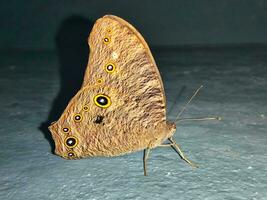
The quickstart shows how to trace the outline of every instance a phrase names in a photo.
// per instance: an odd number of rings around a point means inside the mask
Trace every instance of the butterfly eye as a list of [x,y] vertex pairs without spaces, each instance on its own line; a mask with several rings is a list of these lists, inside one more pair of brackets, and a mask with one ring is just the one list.
[[74,157],[75,155],[75,153],[73,152],[68,152],[68,157]]
[[70,131],[70,129],[66,127],[62,128],[62,131],[65,133],[69,133]]
[[88,106],[84,106],[83,109],[84,111],[88,111],[89,110]]
[[105,43],[103,44],[108,44],[110,42],[110,38],[108,37],[104,37],[103,42]]
[[94,99],[95,104],[99,107],[106,108],[110,106],[111,104],[110,98],[108,96],[101,94],[99,94],[95,96]]
[[105,66],[105,70],[109,73],[110,73],[114,72],[115,68],[115,64],[111,63],[109,63]]
[[76,137],[72,136],[71,137],[67,137],[65,140],[65,145],[70,148],[75,148],[73,147],[77,146],[78,141]]
[[75,122],[79,122],[82,121],[82,116],[80,114],[76,114],[75,116],[74,114],[74,120]]

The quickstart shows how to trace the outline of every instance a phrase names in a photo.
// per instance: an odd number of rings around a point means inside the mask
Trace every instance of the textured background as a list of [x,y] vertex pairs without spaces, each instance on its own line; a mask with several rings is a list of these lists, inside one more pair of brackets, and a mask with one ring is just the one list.
[[[215,1],[166,1],[159,3],[152,1],[44,1],[20,1],[11,0],[0,2],[0,114],[0,136],[1,140],[0,163],[0,199],[22,200],[53,199],[124,199],[207,199],[267,200],[267,106],[267,63],[266,28],[267,16],[266,1],[255,0]],[[47,126],[52,120],[57,120],[68,101],[80,87],[88,57],[86,39],[95,19],[107,13],[117,14],[130,22],[146,37],[162,75],[167,96],[168,118],[173,120],[192,92],[203,83],[204,87],[182,117],[194,117],[216,115],[222,116],[223,120],[219,122],[185,122],[179,124],[175,137],[187,156],[201,166],[195,171],[182,161],[171,149],[159,148],[152,151],[148,164],[148,177],[143,177],[142,164],[142,152],[111,158],[98,158],[69,161],[52,154],[53,145]]]

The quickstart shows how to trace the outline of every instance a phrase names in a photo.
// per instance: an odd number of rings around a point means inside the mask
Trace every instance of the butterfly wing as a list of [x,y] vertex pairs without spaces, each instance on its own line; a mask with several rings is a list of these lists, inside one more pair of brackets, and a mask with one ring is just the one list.
[[93,84],[98,80],[106,76],[105,66],[109,63],[114,63],[116,69],[114,75],[107,77],[106,81],[110,84],[115,84],[119,81],[129,89],[133,89],[133,81],[135,84],[135,90],[144,90],[148,87],[153,88],[158,88],[161,100],[165,106],[166,102],[164,89],[161,77],[153,57],[149,48],[142,36],[134,27],[124,20],[118,17],[110,15],[107,15],[102,18],[98,19],[93,28],[89,38],[90,54],[89,61],[84,80],[84,85]]
[[[82,88],[70,102],[59,121],[52,125],[50,129],[56,142],[56,153],[69,158],[69,153],[74,154],[75,149],[75,157],[79,157],[100,155],[111,156],[138,150],[145,148],[156,140],[162,140],[168,134],[174,131],[173,126],[169,127],[166,122],[166,103],[163,85],[159,72],[148,46],[140,33],[128,23],[120,18],[108,15],[96,21],[89,38],[90,53],[88,66],[86,71]],[[70,131],[66,134],[63,132],[65,127]],[[68,143],[75,143],[75,148]]]

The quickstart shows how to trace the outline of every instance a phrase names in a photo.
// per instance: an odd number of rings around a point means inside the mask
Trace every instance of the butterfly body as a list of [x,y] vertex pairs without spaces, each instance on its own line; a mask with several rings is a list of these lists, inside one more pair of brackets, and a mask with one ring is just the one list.
[[[82,87],[69,103],[59,120],[49,126],[49,129],[55,142],[55,153],[67,159],[76,159],[85,157],[102,156],[117,156],[123,154],[146,149],[151,149],[161,145],[168,139],[171,143],[172,147],[176,148],[175,144],[171,138],[175,132],[176,128],[175,123],[166,121],[166,102],[164,89],[160,74],[153,57],[147,44],[139,32],[127,22],[115,16],[107,15],[97,20],[90,34],[88,41],[90,49],[89,62],[86,70]],[[147,157],[144,157],[145,164]]]
[[[74,96],[58,121],[49,127],[56,144],[55,153],[63,157],[71,159],[75,158],[91,156],[114,156],[144,149],[148,147],[154,147],[160,144],[175,132],[175,125],[171,124],[166,121],[166,103],[163,85],[159,72],[148,46],[140,33],[128,23],[120,18],[108,15],[96,21],[88,40],[90,51],[88,66],[85,73],[83,85],[79,92]],[[66,143],[66,138],[70,138],[71,136],[76,145],[71,146]],[[69,130],[66,132],[62,131],[64,128]],[[72,156],[68,156],[70,151]]]

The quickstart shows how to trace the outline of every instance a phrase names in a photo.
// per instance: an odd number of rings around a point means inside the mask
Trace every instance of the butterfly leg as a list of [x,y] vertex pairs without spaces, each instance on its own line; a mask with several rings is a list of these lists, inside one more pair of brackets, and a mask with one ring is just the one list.
[[194,163],[185,157],[185,156],[179,146],[172,137],[167,139],[171,142],[171,147],[177,152],[181,159],[188,163],[189,165],[195,168],[199,167]]
[[157,146],[159,147],[171,147],[173,145],[170,143],[166,143],[168,144],[161,144]]
[[143,161],[144,175],[145,176],[147,176],[147,161],[150,150],[150,148],[146,148],[145,150],[144,148]]

